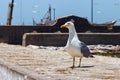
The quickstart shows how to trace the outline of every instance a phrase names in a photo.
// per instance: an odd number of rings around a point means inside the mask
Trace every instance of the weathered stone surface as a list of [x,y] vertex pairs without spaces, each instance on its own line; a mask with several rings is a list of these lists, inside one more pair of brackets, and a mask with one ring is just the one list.
[[[27,75],[23,77],[26,78],[26,76],[31,76],[33,79],[38,80],[43,80],[41,79],[48,80],[119,80],[120,78],[120,58],[107,57],[103,56],[99,56],[93,55],[96,57],[94,58],[83,58],[82,61],[81,68],[77,67],[73,69],[69,68],[72,64],[72,58],[67,52],[63,51],[65,49],[62,47],[48,47],[40,46],[40,48],[39,48],[36,46],[31,47],[32,45],[27,47],[23,47],[18,45],[14,45],[0,44],[0,60],[1,58],[3,63],[5,63],[6,62],[10,64],[15,64],[7,67],[13,69],[17,71],[17,72],[26,74]],[[79,58],[78,60],[76,57],[76,67],[78,64]],[[0,64],[1,66],[1,62]],[[94,49],[94,46],[93,47]]]
[[89,47],[92,53],[102,55],[111,56],[115,56],[120,57],[120,46],[118,45],[113,46],[115,45],[89,45]]

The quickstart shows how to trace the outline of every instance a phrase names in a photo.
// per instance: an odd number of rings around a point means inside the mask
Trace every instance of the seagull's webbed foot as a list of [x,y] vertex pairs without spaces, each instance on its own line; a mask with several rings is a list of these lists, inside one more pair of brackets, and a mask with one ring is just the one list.
[[82,67],[80,65],[77,67]]
[[72,69],[76,67],[74,66],[69,67],[72,68]]

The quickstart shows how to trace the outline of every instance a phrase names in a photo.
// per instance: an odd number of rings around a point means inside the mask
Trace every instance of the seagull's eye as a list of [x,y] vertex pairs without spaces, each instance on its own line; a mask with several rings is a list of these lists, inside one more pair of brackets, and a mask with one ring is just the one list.
[[67,24],[70,25],[70,23]]

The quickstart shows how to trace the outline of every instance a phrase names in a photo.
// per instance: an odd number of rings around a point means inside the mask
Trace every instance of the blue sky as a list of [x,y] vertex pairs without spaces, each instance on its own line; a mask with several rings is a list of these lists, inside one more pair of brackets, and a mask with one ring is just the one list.
[[[86,17],[89,21],[90,23],[91,21],[91,0],[15,0],[15,3],[12,22],[13,26],[15,24],[21,24],[23,21],[26,24],[32,24],[32,20],[33,18],[38,22],[40,22],[41,18],[43,18],[43,17],[48,9],[50,3],[53,9],[54,7],[56,11],[56,18],[62,17],[70,15],[74,15],[82,17]],[[93,3],[94,9],[94,16],[93,21],[96,23],[100,23],[109,21],[116,20],[120,18],[120,0],[92,0],[95,2]],[[10,0],[0,0],[0,22],[1,24],[5,24],[6,22],[8,10],[8,3],[12,1]],[[119,22],[118,20],[117,25],[120,25],[120,21]]]

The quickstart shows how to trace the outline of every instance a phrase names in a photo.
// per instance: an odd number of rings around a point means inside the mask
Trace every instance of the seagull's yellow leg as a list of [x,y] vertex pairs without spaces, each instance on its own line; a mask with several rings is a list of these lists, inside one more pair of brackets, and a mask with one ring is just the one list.
[[70,68],[74,68],[75,66],[75,57],[73,57],[73,66]]
[[79,64],[78,68],[79,67],[81,66],[81,61],[82,57],[80,57]]

